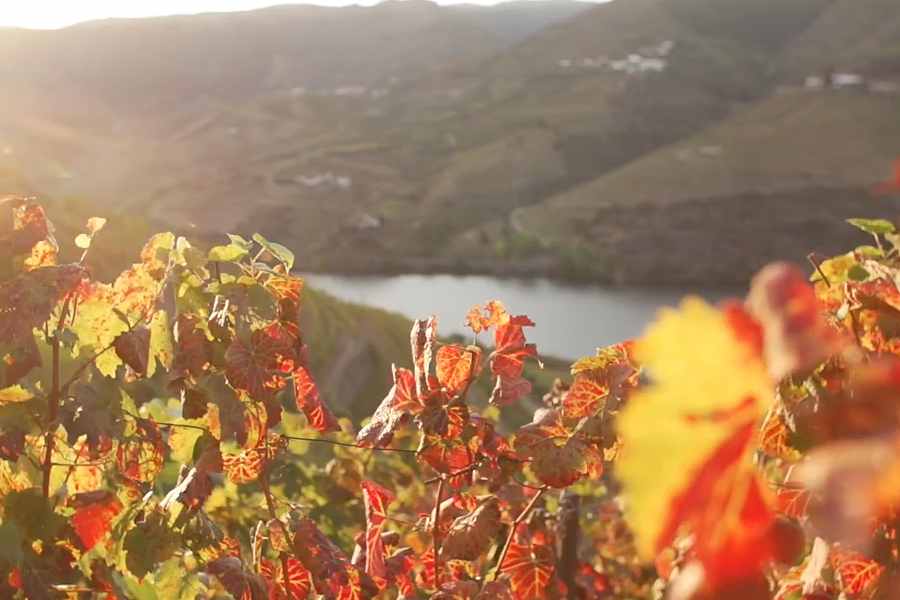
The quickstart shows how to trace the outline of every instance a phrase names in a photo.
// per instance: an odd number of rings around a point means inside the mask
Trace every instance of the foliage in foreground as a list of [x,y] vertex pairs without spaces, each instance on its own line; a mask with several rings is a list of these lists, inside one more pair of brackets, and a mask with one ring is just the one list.
[[[302,281],[291,274],[292,253],[258,235],[249,241],[237,236],[205,253],[169,233],[152,237],[137,263],[109,284],[94,280],[83,262],[105,221],[94,217],[74,243],[85,252],[78,263],[59,265],[53,231],[40,205],[14,198],[0,205],[0,477],[0,596],[37,598],[308,598],[432,597],[443,600],[573,598],[896,598],[898,588],[897,506],[900,501],[900,239],[887,221],[855,221],[877,243],[817,264],[811,285],[795,266],[773,264],[756,276],[746,302],[713,307],[693,297],[661,315],[643,338],[606,348],[573,364],[571,382],[558,382],[530,423],[506,435],[499,415],[531,392],[522,368],[538,354],[524,333],[533,323],[494,300],[466,315],[475,336],[490,336],[492,346],[441,343],[435,318],[413,324],[410,364],[393,368],[391,388],[369,422],[358,431],[330,411],[307,368],[308,351],[298,326]],[[490,404],[476,405],[467,392],[479,376],[493,379]]]

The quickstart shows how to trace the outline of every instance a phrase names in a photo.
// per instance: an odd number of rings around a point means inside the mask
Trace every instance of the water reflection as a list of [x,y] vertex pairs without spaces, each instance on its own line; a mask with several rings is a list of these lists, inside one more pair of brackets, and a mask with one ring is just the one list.
[[537,342],[540,353],[569,359],[593,353],[596,348],[639,335],[661,306],[675,306],[685,294],[694,293],[714,301],[741,293],[707,289],[689,289],[616,288],[597,285],[571,285],[543,279],[503,279],[485,276],[425,275],[377,276],[352,276],[309,274],[307,278],[309,285],[328,292],[341,299],[395,311],[411,317],[438,316],[442,333],[470,334],[464,326],[465,313],[472,305],[496,298],[502,300],[510,310],[518,314],[528,314],[537,325],[528,334],[529,341]]

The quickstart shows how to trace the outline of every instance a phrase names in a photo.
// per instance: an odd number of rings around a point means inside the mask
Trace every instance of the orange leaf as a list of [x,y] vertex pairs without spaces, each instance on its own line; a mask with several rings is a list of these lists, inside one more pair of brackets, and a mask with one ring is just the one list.
[[306,416],[311,426],[321,433],[340,431],[340,427],[334,415],[321,398],[316,384],[308,370],[302,366],[298,366],[293,374],[294,392],[297,406]]
[[365,446],[384,447],[393,439],[393,433],[409,414],[418,414],[424,408],[419,402],[416,395],[416,384],[414,374],[409,370],[393,366],[392,371],[394,383],[376,410],[368,424],[360,430],[357,436],[357,442]]
[[884,566],[860,553],[836,547],[832,548],[829,560],[834,570],[842,590],[852,597],[866,596],[875,591],[878,582],[885,570]]
[[384,545],[381,535],[383,527],[387,517],[387,505],[394,500],[393,493],[369,480],[365,480],[361,482],[366,518],[366,532],[365,536],[366,550],[366,559],[365,572],[377,582],[386,578],[387,574],[385,566]]
[[112,520],[121,510],[122,506],[116,496],[110,492],[103,492],[84,495],[90,498],[89,500],[83,497],[78,503],[78,507],[72,517],[72,525],[85,551],[89,551],[109,533]]
[[520,532],[516,533],[517,538],[510,546],[500,568],[501,572],[508,576],[512,591],[516,600],[543,600],[547,597],[547,593],[555,568],[555,559],[552,546],[541,542],[540,538],[529,536],[524,526],[520,525]]
[[436,373],[438,380],[451,397],[455,396],[466,390],[471,382],[478,374],[481,369],[481,350],[476,346],[465,347],[456,344],[439,347],[436,358]]

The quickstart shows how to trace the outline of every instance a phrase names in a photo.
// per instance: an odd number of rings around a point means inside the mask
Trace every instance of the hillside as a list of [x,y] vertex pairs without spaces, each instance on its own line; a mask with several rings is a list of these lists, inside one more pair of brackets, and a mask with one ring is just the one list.
[[871,76],[900,78],[900,11],[895,0],[833,0],[808,29],[794,39],[786,50],[781,68],[790,76],[798,78],[832,69],[848,72],[859,72]]
[[801,261],[810,250],[825,255],[866,240],[842,221],[854,216],[896,218],[900,215],[900,197],[873,197],[870,191],[889,171],[893,160],[900,155],[900,124],[896,97],[849,92],[795,92],[774,96],[707,131],[657,151],[607,175],[513,214],[511,222],[550,247],[580,249],[584,268],[622,282],[740,282],[769,261],[786,258]]
[[[816,205],[817,218],[835,223],[867,202],[863,191],[879,177],[896,151],[897,92],[869,93],[869,80],[852,97],[849,90],[799,93],[805,77],[834,69],[860,71],[886,89],[900,85],[892,60],[897,19],[888,0],[758,0],[619,0],[589,7],[573,2],[514,2],[493,7],[440,7],[424,0],[338,9],[291,5],[250,12],[88,23],[52,32],[0,30],[0,83],[13,90],[0,117],[0,186],[57,198],[90,198],[103,206],[201,237],[251,229],[289,243],[307,271],[449,271],[572,277],[634,282],[687,281],[730,282],[742,277],[731,267],[686,259],[695,249],[682,243],[668,222],[695,218],[725,233],[739,265],[738,251],[795,252],[781,243],[781,205],[836,189],[856,190]],[[758,231],[728,230],[728,213],[760,196],[778,204],[757,214]],[[797,247],[831,247],[832,229],[797,227]],[[651,249],[642,250],[647,237],[668,241],[666,257],[678,264],[661,276]],[[701,148],[710,165],[670,158],[685,155],[685,148]],[[639,219],[642,206],[668,206],[653,218]],[[853,181],[836,184],[830,178],[839,171]],[[841,168],[847,161],[867,171]]]

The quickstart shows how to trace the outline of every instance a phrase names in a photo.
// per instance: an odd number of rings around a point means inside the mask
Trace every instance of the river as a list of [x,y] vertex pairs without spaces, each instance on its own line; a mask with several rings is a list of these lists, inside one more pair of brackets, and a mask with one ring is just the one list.
[[596,348],[640,335],[661,307],[676,305],[685,294],[694,293],[714,302],[740,293],[709,289],[689,290],[685,289],[623,288],[595,285],[566,284],[545,279],[508,279],[485,276],[430,275],[370,276],[350,276],[323,274],[309,274],[305,276],[310,286],[327,292],[343,300],[377,307],[401,313],[411,318],[423,318],[434,313],[438,317],[441,333],[471,334],[464,325],[465,314],[472,305],[499,298],[513,314],[527,314],[537,325],[526,332],[528,339],[536,343],[541,354],[568,359],[593,354]]

